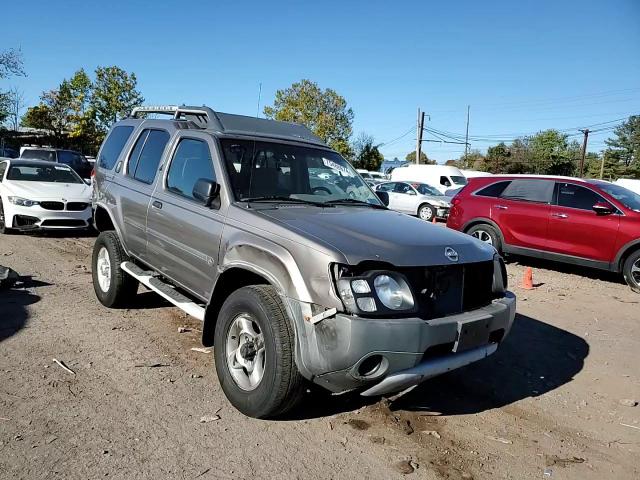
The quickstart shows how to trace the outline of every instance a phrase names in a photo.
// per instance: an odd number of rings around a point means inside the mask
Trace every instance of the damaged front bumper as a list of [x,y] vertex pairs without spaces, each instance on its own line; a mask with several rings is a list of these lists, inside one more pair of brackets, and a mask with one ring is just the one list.
[[362,395],[380,395],[403,390],[435,376],[479,360],[495,352],[499,344],[509,332],[515,317],[516,298],[510,291],[503,297],[495,300],[490,304],[472,311],[429,320],[417,318],[375,319],[358,317],[339,313],[314,324],[304,319],[303,304],[289,299],[290,312],[296,324],[296,360],[298,368],[305,377],[335,393],[340,393],[356,389],[363,390]]

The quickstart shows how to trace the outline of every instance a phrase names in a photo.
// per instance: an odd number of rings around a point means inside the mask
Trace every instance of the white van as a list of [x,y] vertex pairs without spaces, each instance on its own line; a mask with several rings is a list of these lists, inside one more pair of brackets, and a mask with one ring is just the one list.
[[468,179],[471,178],[484,177],[491,176],[494,175],[488,172],[487,172],[475,170],[471,170],[461,169],[462,174]]
[[638,179],[619,179],[614,182],[614,183],[634,192],[640,195],[640,180]]
[[466,178],[457,167],[441,165],[419,165],[412,164],[401,167],[397,167],[391,172],[391,181],[411,181],[415,182],[426,183],[438,189],[441,193],[445,193],[447,190],[460,188],[467,184]]

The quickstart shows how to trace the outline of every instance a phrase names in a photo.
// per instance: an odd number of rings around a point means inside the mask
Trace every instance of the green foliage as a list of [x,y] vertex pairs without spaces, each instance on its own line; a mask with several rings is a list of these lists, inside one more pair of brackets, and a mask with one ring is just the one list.
[[272,119],[300,123],[306,126],[331,147],[348,159],[352,159],[353,153],[349,144],[349,139],[352,133],[353,113],[352,109],[348,107],[345,99],[332,89],[321,89],[317,83],[304,79],[299,82],[294,83],[288,88],[276,91],[275,98],[273,106],[266,106],[263,111],[266,117]]
[[[420,153],[420,157],[419,164],[435,164],[438,163],[434,160],[430,160],[426,154],[422,150]],[[415,163],[416,155],[415,149],[406,155],[405,160],[412,163]]]
[[486,158],[477,150],[473,150],[464,155],[462,155],[458,163],[460,164],[462,168],[475,170],[479,170],[484,171],[486,168],[485,164]]
[[98,130],[104,132],[115,122],[129,114],[134,107],[141,105],[144,99],[140,92],[136,90],[137,82],[135,74],[130,74],[115,65],[108,67],[98,67],[95,72],[96,78],[93,87],[93,94],[91,98],[90,105],[94,112]]
[[640,115],[634,115],[629,117],[627,121],[624,122],[614,129],[615,138],[606,140],[606,144],[619,156],[620,161],[626,167],[631,167],[634,169],[640,169]]
[[374,137],[363,132],[355,140],[352,148],[354,155],[352,163],[355,168],[364,169],[371,171],[378,171],[384,159],[383,155],[378,151],[378,146],[374,144]]

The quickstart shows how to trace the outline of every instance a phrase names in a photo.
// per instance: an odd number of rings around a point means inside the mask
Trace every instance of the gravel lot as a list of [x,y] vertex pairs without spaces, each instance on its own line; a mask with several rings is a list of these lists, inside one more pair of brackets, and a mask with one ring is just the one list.
[[[89,270],[93,237],[13,235],[0,237],[0,262],[22,274],[22,283],[10,291],[0,292],[0,479],[116,478],[120,479],[331,478],[418,478],[435,479],[534,478],[634,480],[640,478],[640,406],[629,406],[640,399],[640,296],[632,293],[617,277],[577,268],[513,258],[508,267],[512,288],[519,297],[518,316],[510,337],[495,355],[484,361],[430,381],[402,397],[381,401],[313,393],[299,410],[283,421],[259,421],[243,417],[228,404],[217,382],[210,354],[190,350],[199,344],[200,326],[151,292],[140,292],[135,309],[107,310],[94,297]],[[525,291],[518,287],[526,265],[533,266],[535,290]],[[69,373],[53,361],[54,357],[76,373]],[[179,326],[192,329],[178,334]]]

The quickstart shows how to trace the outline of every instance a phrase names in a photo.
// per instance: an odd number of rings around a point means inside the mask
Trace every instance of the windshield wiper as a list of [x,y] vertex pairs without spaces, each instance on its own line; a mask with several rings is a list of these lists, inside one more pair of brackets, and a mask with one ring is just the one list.
[[325,204],[340,205],[350,205],[348,204],[367,206],[372,208],[381,209],[386,209],[388,208],[380,204],[375,204],[353,198],[346,198],[342,199],[329,200]]
[[246,202],[258,202],[262,201],[267,202],[284,202],[302,204],[312,205],[322,207],[332,206],[333,205],[328,205],[324,202],[318,202],[289,197],[285,196],[275,195],[271,195],[267,196],[261,196],[244,198],[239,201]]

